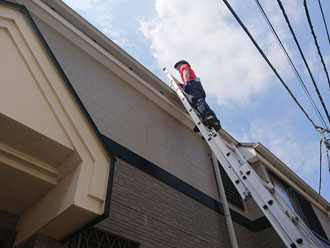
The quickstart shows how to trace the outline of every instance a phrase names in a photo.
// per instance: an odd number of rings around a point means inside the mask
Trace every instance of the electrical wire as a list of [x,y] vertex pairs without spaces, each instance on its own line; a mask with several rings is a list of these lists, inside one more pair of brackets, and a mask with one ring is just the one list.
[[[259,52],[263,57],[271,68],[282,84],[296,103],[305,115],[308,120],[309,120],[316,130],[320,129],[320,127],[317,127],[315,124],[294,96],[293,94],[276,70],[268,59],[267,57],[259,46],[258,44],[250,33],[247,28],[244,24],[240,19],[227,0],[222,0],[233,15],[237,21],[246,33]],[[320,156],[320,174],[319,189],[319,193],[320,195],[321,187],[321,178],[322,180],[321,173],[321,155]],[[328,154],[328,149],[327,151],[327,155],[328,161],[329,171],[330,173],[330,162]],[[322,141],[321,139],[320,146],[320,153],[321,153]]]
[[276,70],[267,57],[264,53],[262,49],[260,48],[258,44],[250,33],[247,28],[240,19],[227,0],[222,0],[233,15],[237,21],[246,33],[259,52],[265,60],[277,77],[288,92],[292,98],[313,126],[315,129],[316,127],[316,126],[312,119],[309,116],[295,97],[289,88],[281,77]]
[[326,123],[323,118],[323,117],[320,112],[309,92],[305,84],[297,70],[287,51],[284,46],[276,31],[275,30],[268,17],[258,0],[255,0],[256,3],[260,11],[269,27],[270,28],[278,43],[286,57],[288,61],[298,80],[306,94],[318,117],[323,125],[328,128]]
[[322,175],[322,138],[320,141],[320,160],[319,175],[319,193],[318,191],[319,195],[321,193],[321,189]]
[[329,150],[327,149],[326,151],[328,163],[328,168],[330,174],[330,163],[329,152],[328,154]]
[[330,117],[328,113],[327,109],[325,105],[322,97],[319,90],[312,73],[304,55],[295,34],[288,17],[282,4],[280,0],[277,0],[277,2],[280,8],[288,26],[293,37],[297,46],[301,56],[303,60],[308,71],[312,81],[315,89],[322,105],[328,119],[328,120],[330,124]]
[[326,31],[327,35],[327,37],[330,45],[330,39],[328,30],[324,15],[323,10],[321,3],[321,1],[319,0],[318,1],[322,16]]
[[[318,53],[320,57],[321,61],[323,65],[324,71],[325,71],[329,86],[329,91],[330,89],[330,81],[327,69],[326,68],[325,62],[324,62],[322,54],[320,48],[318,44],[317,38],[315,34],[311,20],[309,13],[307,4],[306,0],[304,0],[304,6],[306,15],[309,25],[310,28],[314,39],[315,45],[317,47]],[[330,119],[329,117],[329,121],[330,123]]]

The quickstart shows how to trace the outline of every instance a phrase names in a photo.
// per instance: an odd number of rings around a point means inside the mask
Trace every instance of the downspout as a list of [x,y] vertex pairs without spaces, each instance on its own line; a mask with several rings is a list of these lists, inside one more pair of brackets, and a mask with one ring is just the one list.
[[217,184],[224,211],[225,218],[229,235],[231,243],[231,247],[234,248],[238,248],[238,245],[231,217],[225,192],[218,163],[217,159],[214,153],[213,152],[211,153],[213,168],[214,166],[214,171],[216,176]]

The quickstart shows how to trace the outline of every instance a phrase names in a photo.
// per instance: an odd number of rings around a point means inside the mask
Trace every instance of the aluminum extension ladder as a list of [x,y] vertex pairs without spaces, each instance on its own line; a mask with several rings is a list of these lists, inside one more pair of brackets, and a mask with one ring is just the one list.
[[240,194],[243,200],[247,200],[252,197],[278,234],[284,243],[289,248],[324,248],[311,231],[300,218],[288,205],[282,198],[271,183],[263,181],[256,173],[250,165],[241,154],[234,144],[227,146],[223,139],[214,129],[210,130],[204,126],[200,119],[191,106],[178,84],[178,80],[173,76],[165,68],[163,69],[171,84],[171,88],[175,91],[197,127],[222,166]]

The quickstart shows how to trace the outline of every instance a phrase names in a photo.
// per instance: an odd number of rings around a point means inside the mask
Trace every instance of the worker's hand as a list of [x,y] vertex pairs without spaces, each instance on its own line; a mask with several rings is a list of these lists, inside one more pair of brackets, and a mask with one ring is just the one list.
[[186,81],[184,86],[183,89],[185,92],[189,91],[190,87],[190,82],[188,81]]

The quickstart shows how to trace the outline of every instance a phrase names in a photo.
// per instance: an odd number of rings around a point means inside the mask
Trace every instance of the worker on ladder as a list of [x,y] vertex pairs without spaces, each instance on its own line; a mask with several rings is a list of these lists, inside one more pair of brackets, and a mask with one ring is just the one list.
[[[175,69],[179,71],[183,84],[180,85],[181,87],[187,95],[187,99],[194,108],[198,110],[198,111],[201,116],[203,124],[209,128],[213,128],[218,132],[221,128],[220,122],[217,118],[214,112],[210,109],[209,105],[205,102],[206,95],[201,83],[200,79],[196,76],[189,63],[184,60],[179,60],[174,66]],[[199,132],[198,126],[195,126],[194,131]]]

